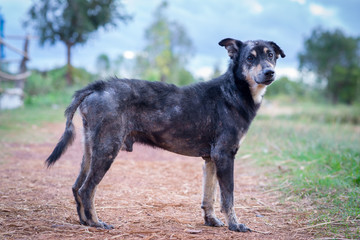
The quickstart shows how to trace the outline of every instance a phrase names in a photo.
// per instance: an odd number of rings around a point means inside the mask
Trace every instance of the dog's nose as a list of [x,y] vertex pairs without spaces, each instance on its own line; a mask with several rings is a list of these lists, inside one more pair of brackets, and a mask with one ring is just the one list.
[[273,78],[275,73],[273,70],[269,69],[268,69],[264,71],[264,74],[267,80],[269,80]]

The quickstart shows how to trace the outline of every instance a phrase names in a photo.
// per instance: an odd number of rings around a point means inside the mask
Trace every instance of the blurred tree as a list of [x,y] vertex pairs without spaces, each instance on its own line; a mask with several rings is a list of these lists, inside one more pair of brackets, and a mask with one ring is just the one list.
[[188,36],[184,27],[176,21],[170,21],[166,15],[166,10],[168,6],[167,1],[163,1],[157,8],[154,13],[154,20],[146,30],[145,32],[146,46],[143,54],[137,56],[136,62],[137,60],[138,72],[144,77],[150,80],[159,79],[164,82],[170,82],[183,85],[194,81],[194,79],[190,73],[185,68],[188,59],[193,53],[193,45],[191,40]]
[[125,59],[122,53],[120,56],[119,54],[113,62],[113,73],[116,75],[120,74],[120,72],[121,68],[125,61]]
[[306,91],[306,85],[302,82],[295,81],[291,81],[288,77],[280,77],[279,79],[274,82],[268,90],[267,89],[266,95],[269,96],[287,95],[293,98],[297,98],[305,95]]
[[108,26],[117,26],[118,21],[126,23],[132,17],[126,13],[120,1],[118,0],[39,0],[34,1],[28,12],[28,18],[24,23],[25,26],[32,25],[40,38],[40,44],[42,45],[48,42],[51,44],[55,44],[55,42],[60,41],[65,44],[67,51],[67,72],[66,77],[68,86],[73,84],[71,69],[71,48],[78,44],[84,44],[88,40],[92,33],[96,31],[101,27],[107,29]]
[[299,61],[299,69],[302,71],[310,71],[316,73],[318,78],[318,83],[325,85],[325,95],[330,98],[333,103],[341,102],[350,104],[359,99],[360,93],[360,68],[359,64],[360,58],[360,38],[348,37],[339,29],[332,31],[326,31],[320,28],[316,28],[312,32],[309,38],[306,39],[304,45],[304,51],[298,55]]
[[98,56],[96,60],[96,66],[98,73],[100,77],[104,77],[108,74],[110,74],[109,72],[111,68],[110,58],[105,54],[103,53]]

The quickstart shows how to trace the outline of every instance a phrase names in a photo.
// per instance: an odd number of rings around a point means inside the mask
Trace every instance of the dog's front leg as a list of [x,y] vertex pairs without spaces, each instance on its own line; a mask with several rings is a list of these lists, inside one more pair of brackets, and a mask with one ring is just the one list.
[[216,167],[214,161],[213,161],[209,158],[204,158],[205,162],[203,169],[203,195],[201,208],[203,209],[204,218],[205,222],[205,225],[211,226],[218,227],[224,226],[224,223],[216,217],[214,210],[214,206],[217,182],[216,173]]
[[242,232],[252,231],[243,224],[239,224],[237,220],[236,214],[234,210],[234,198],[233,194],[234,188],[234,158],[235,154],[232,154],[225,150],[216,149],[213,151],[212,158],[214,159],[216,167],[216,174],[219,182],[221,195],[221,212],[224,213],[229,229],[233,231]]

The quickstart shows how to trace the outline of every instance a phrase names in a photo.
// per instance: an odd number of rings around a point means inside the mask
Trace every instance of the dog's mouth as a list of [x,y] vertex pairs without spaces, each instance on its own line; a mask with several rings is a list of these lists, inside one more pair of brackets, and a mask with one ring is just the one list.
[[262,83],[262,84],[266,85],[270,85],[274,80],[275,79],[269,79],[271,80],[267,80]]
[[267,79],[269,80],[259,81],[255,80],[256,83],[259,84],[265,85],[269,85],[275,80],[273,79]]

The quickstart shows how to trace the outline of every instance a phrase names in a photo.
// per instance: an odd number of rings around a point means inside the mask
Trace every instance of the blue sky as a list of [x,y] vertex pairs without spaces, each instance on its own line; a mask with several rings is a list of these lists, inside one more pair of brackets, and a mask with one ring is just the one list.
[[[261,39],[274,41],[283,49],[287,57],[278,61],[278,75],[287,75],[291,77],[296,77],[297,61],[297,53],[301,51],[304,38],[308,36],[313,28],[320,25],[327,29],[341,28],[347,35],[360,36],[360,1],[356,0],[278,0],[274,1],[266,0],[200,0],[196,1],[182,0],[169,1],[168,15],[171,20],[176,20],[185,27],[195,47],[195,53],[187,67],[197,76],[209,76],[215,64],[220,64],[225,71],[228,61],[227,52],[217,44],[221,39],[230,37],[242,40]],[[86,68],[94,72],[96,68],[95,63],[97,55],[105,53],[113,60],[119,55],[132,52],[140,52],[145,46],[144,30],[152,21],[152,14],[161,0],[146,1],[142,0],[124,0],[123,2],[128,12],[134,15],[134,19],[126,25],[120,24],[118,28],[107,32],[99,30],[84,46],[76,46],[73,50],[73,65]],[[64,65],[66,61],[65,48],[63,44],[59,43],[54,46],[47,45],[40,47],[36,40],[32,40],[30,47],[30,67],[45,70]],[[22,28],[22,21],[31,4],[30,0],[0,0],[1,12],[5,19],[5,35],[25,35],[29,31]],[[22,47],[22,41],[11,40],[12,44]],[[16,58],[16,54],[6,51],[7,58]]]

